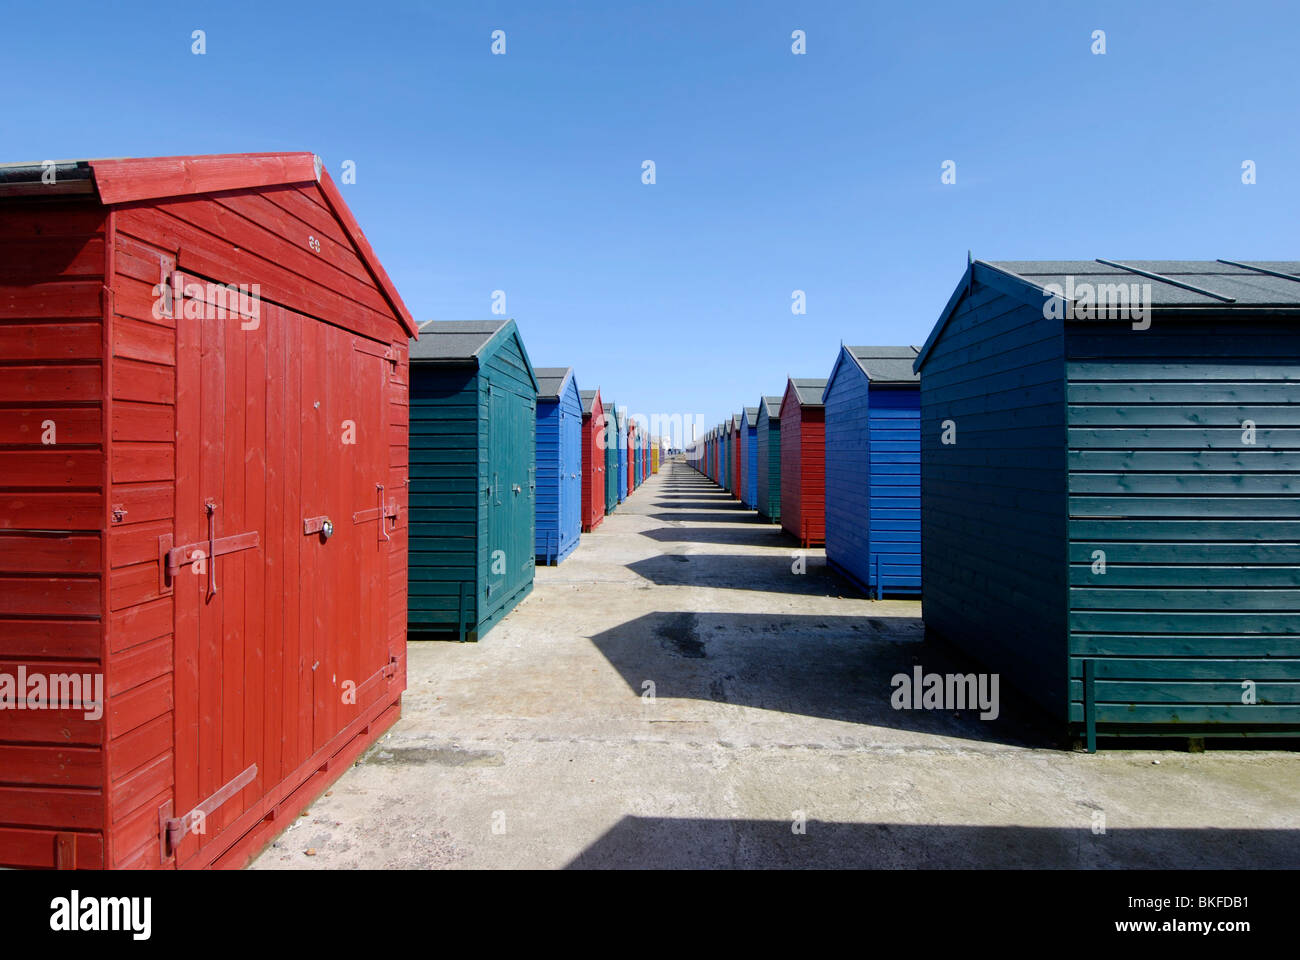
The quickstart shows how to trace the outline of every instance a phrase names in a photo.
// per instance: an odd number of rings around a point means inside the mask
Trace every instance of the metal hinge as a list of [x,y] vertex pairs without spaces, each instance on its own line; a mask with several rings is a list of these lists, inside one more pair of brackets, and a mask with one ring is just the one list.
[[170,799],[159,808],[160,844],[160,859],[165,860],[172,856],[179,847],[186,833],[198,826],[201,830],[205,819],[232,798],[242,789],[257,778],[257,765],[253,764],[179,819],[171,816],[173,805]]

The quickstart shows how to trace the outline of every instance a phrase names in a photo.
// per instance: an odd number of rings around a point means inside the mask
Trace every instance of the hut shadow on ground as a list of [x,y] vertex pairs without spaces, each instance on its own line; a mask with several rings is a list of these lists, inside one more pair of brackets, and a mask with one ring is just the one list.
[[664,494],[660,493],[656,502],[657,506],[667,509],[689,509],[693,508],[712,509],[742,509],[742,505],[738,502],[726,497],[710,497],[698,494]]
[[[662,543],[704,543],[757,546],[779,548],[798,549],[798,543],[778,526],[769,524],[755,525],[726,524],[712,527],[676,527],[668,526],[640,531],[640,535]],[[810,554],[809,561],[811,567],[813,558]],[[734,556],[727,559],[742,559]],[[788,570],[790,561],[786,560]]]
[[645,680],[654,682],[656,698],[720,702],[785,713],[975,741],[1034,746],[1053,745],[1036,708],[1019,697],[1007,684],[999,683],[996,718],[981,720],[978,711],[894,709],[892,677],[901,673],[910,676],[918,665],[927,673],[978,674],[979,668],[945,645],[926,640],[920,617],[783,615],[779,613],[663,612],[648,613],[590,638],[628,686],[630,696],[642,696]]
[[[729,554],[659,554],[626,565],[630,570],[660,586],[694,586],[813,596],[862,597],[861,591],[830,571],[823,556],[806,553],[797,561],[793,556],[799,549],[794,539],[768,531],[755,544],[789,548],[764,555]],[[718,542],[736,544],[744,532],[724,528]],[[804,565],[805,573],[794,573],[796,563]],[[689,534],[701,533],[700,529],[688,529]]]
[[657,504],[655,506],[667,506],[671,512],[660,512],[647,514],[650,518],[662,521],[733,524],[762,524],[766,527],[766,522],[759,520],[757,513],[738,504],[733,507],[727,505],[707,506],[703,508],[706,512],[692,512],[679,508],[675,505]]
[[1157,828],[1108,828],[1104,835],[1091,832],[1091,810],[1080,809],[1077,827],[919,825],[895,823],[806,821],[804,834],[793,833],[791,820],[729,820],[625,816],[568,864],[567,869],[730,869],[734,868],[817,869],[927,868],[934,869],[1287,869],[1300,862],[1300,831],[1275,829]]

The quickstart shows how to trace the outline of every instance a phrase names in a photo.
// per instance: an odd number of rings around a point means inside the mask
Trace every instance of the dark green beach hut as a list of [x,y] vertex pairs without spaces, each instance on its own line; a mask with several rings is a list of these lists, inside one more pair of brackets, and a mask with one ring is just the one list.
[[1300,262],[1099,261],[971,262],[914,365],[921,375],[922,557],[926,628],[982,661],[1093,746],[1098,736],[1171,734],[1185,737],[1263,735],[1294,737],[1300,730],[1300,497]]
[[606,484],[606,515],[613,514],[619,502],[618,437],[618,424],[617,409],[612,400],[605,404],[605,427],[602,434],[605,447],[606,468],[605,472]]
[[462,640],[478,640],[532,590],[534,575],[535,417],[538,383],[521,338],[513,320],[439,323],[427,324],[410,347],[409,630],[452,633]]

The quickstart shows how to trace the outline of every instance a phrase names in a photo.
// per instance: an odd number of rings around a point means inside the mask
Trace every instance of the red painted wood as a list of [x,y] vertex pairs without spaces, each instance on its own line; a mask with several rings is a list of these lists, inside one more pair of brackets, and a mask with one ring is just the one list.
[[783,528],[807,547],[825,543],[825,486],[824,407],[800,404],[793,384],[788,382],[781,408],[781,523]]
[[606,490],[605,475],[605,454],[601,445],[605,419],[603,403],[598,389],[592,401],[592,412],[583,414],[582,451],[583,472],[582,479],[582,530],[587,533],[597,528],[604,519]]
[[213,156],[90,160],[98,194],[103,203],[109,205],[162,198],[314,181],[316,177],[315,156],[309,153],[265,153]]
[[99,536],[33,532],[0,534],[0,573],[87,574],[100,573]]
[[384,291],[393,310],[408,335],[418,339],[418,328],[379,260],[375,255],[371,246],[327,171],[322,170],[318,186],[328,206],[343,225],[352,241],[369,267],[379,287]]
[[[280,827],[273,817],[303,805],[396,718],[405,683],[407,336],[414,325],[340,196],[305,153],[305,166],[289,170],[283,156],[107,162],[95,170],[104,203],[40,204],[61,217],[33,216],[30,202],[12,219],[0,203],[0,432],[0,570],[7,582],[0,608],[0,658],[77,657],[104,672],[109,700],[101,722],[62,710],[25,714],[0,730],[0,760],[40,791],[23,793],[35,822],[13,820],[22,804],[0,795],[0,864],[165,867],[239,863]],[[188,269],[215,283],[258,283],[264,298],[259,326],[184,313],[155,317],[156,284]],[[181,816],[254,762],[258,777],[209,817],[204,837],[186,836],[174,857],[159,860],[157,810],[166,801]],[[216,536],[257,533],[259,547],[208,559],[219,592],[188,565],[166,579],[157,559],[166,546],[207,541],[207,499],[217,503]],[[306,515],[331,515],[339,532],[329,541],[301,533]],[[380,483],[387,503],[399,505],[399,525],[378,519]],[[41,444],[42,422],[56,420],[59,444]],[[357,443],[343,442],[343,421],[352,421]]]
[[103,392],[100,364],[90,364],[62,366],[35,366],[13,365],[6,363],[3,367],[3,375],[0,379],[0,402],[24,404],[65,403],[98,403]]
[[0,287],[0,320],[28,320],[36,318],[67,320],[100,318],[102,282],[97,278],[92,280],[56,281],[37,283],[14,283]]
[[[52,869],[56,867],[57,840],[68,833],[54,830],[0,827],[0,865],[17,868]],[[104,853],[102,836],[96,833],[76,832],[75,861],[77,869],[102,869],[104,862]]]
[[102,236],[87,232],[79,236],[61,237],[40,236],[29,240],[15,240],[5,244],[5,259],[0,262],[0,284],[38,282],[54,278],[103,277],[104,241]]
[[0,617],[35,616],[57,619],[80,616],[96,616],[99,612],[101,583],[98,577],[83,578],[65,577],[7,577],[0,595]]
[[25,445],[40,445],[42,436],[46,433],[45,421],[53,420],[55,428],[55,437],[59,444],[78,445],[98,445],[102,439],[102,411],[98,406],[62,407],[51,404],[37,408],[0,408],[0,444]]
[[4,780],[12,784],[75,787],[98,787],[103,779],[102,752],[96,748],[78,747],[12,745],[0,744],[0,770],[4,770]]
[[72,323],[43,321],[35,323],[12,323],[0,325],[0,356],[9,361],[63,361],[101,358],[101,325],[97,322],[80,322]]

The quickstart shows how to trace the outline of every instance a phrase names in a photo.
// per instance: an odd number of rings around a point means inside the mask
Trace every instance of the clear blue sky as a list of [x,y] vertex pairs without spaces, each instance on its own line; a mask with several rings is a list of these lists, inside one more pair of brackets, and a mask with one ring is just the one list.
[[[488,318],[492,290],[503,289],[536,365],[574,365],[579,380],[639,412],[703,413],[707,425],[784,387],[785,376],[826,376],[841,343],[922,343],[960,276],[968,249],[983,258],[1296,258],[1300,187],[1296,5],[1264,2],[788,3],[272,3],[268,2],[9,5],[0,39],[0,59],[9,87],[0,119],[4,161],[312,149],[338,178],[344,160],[356,161],[358,182],[342,190],[417,320]],[[807,291],[807,316],[791,315],[791,290]],[[492,30],[506,30],[507,55],[490,54]],[[807,31],[807,55],[791,54],[792,30]],[[1090,53],[1092,30],[1106,30],[1107,55]],[[191,30],[206,30],[207,54],[191,54]],[[957,162],[957,184],[940,184],[942,161]],[[1241,161],[1257,163],[1257,184],[1241,184]],[[656,161],[657,184],[641,184],[641,162]]]

